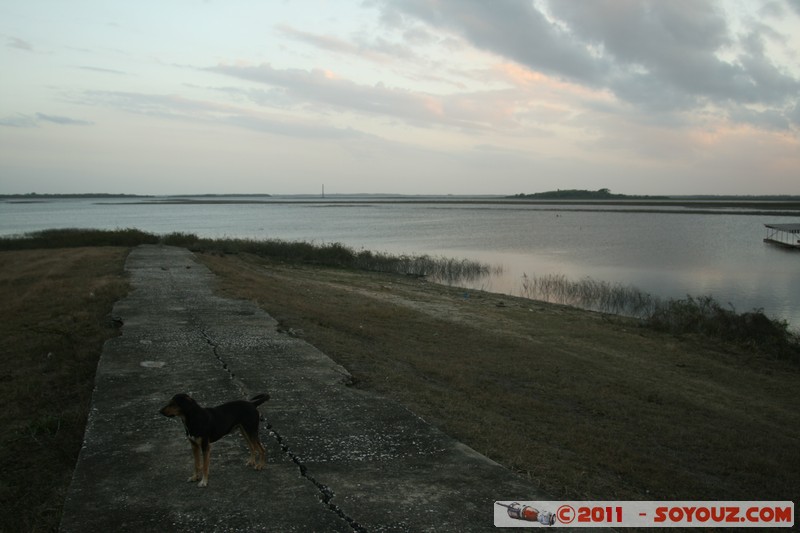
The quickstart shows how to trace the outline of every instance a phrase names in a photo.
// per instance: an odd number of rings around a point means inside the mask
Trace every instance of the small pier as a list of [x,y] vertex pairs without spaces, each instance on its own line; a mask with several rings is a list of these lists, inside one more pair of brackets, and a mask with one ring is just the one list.
[[767,230],[767,236],[764,240],[764,242],[772,244],[789,249],[800,250],[800,224],[765,224]]

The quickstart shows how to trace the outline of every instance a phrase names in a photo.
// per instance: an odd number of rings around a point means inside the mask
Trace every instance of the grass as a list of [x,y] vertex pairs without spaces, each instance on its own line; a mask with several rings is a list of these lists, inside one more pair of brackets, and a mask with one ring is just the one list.
[[[140,243],[190,244],[218,275],[224,295],[256,300],[288,331],[296,332],[350,370],[359,386],[394,398],[461,441],[540,484],[552,497],[575,499],[791,499],[800,470],[796,444],[800,438],[800,415],[795,406],[799,392],[797,364],[766,355],[769,350],[742,339],[724,343],[706,335],[732,336],[748,325],[783,336],[781,323],[768,325],[756,314],[737,314],[700,297],[677,303],[648,328],[635,320],[476,291],[464,298],[464,290],[428,283],[414,276],[369,272],[321,265],[362,253],[326,244],[320,256],[307,244],[223,240],[204,242],[191,235],[156,236],[134,230],[107,232],[60,230],[0,241],[0,289],[3,307],[0,323],[0,355],[3,364],[0,451],[0,531],[51,531],[57,528],[63,500],[80,447],[98,358],[104,341],[117,333],[108,319],[112,304],[128,290],[122,267],[129,246]],[[728,326],[699,331],[698,314]]]
[[122,275],[127,248],[105,247],[35,250],[0,252],[0,299],[3,303],[0,325],[0,363],[3,367],[0,391],[0,425],[4,429],[0,435],[0,508],[0,531],[54,531],[58,526],[63,501],[81,445],[94,382],[95,370],[103,342],[117,333],[107,316],[114,302],[127,292],[127,283]]
[[405,274],[410,276],[427,277],[436,282],[453,283],[481,278],[490,272],[489,265],[474,261],[422,255],[396,255],[366,250],[359,251],[340,243],[315,243],[304,241],[288,241],[277,239],[215,239],[201,238],[191,233],[175,232],[161,236],[136,229],[101,230],[71,228],[65,229],[46,230],[24,235],[0,238],[0,250],[11,250],[89,246],[123,246],[130,247],[142,244],[159,244],[184,247],[196,252],[231,254],[247,253],[277,261],[370,271]]
[[278,239],[259,240],[249,239],[201,239],[192,234],[178,234],[165,235],[163,243],[186,247],[195,252],[220,252],[228,254],[247,253],[279,261],[310,264],[369,271],[404,274],[412,276],[427,277],[436,282],[453,283],[481,278],[490,272],[490,266],[483,263],[462,259],[456,259],[423,255],[396,255],[366,250],[357,250],[339,243],[327,243],[317,244],[304,241],[286,241]]
[[288,331],[297,332],[354,374],[356,386],[394,398],[457,439],[532,480],[553,497],[578,500],[727,499],[788,499],[795,491],[800,465],[795,446],[800,435],[800,415],[794,407],[798,392],[798,366],[734,344],[725,344],[691,335],[676,336],[640,326],[640,320],[602,315],[572,308],[476,291],[464,298],[464,289],[434,285],[413,278],[281,264],[246,254],[234,256],[199,255],[218,276],[222,295],[255,300]]

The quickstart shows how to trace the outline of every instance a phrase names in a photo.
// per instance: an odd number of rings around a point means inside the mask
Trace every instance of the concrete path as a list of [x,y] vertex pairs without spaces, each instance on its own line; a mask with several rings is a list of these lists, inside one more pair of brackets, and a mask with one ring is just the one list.
[[[308,343],[276,331],[276,322],[251,302],[221,298],[212,294],[214,276],[185,249],[145,245],[134,250],[126,262],[133,289],[113,310],[123,320],[122,335],[107,342],[99,363],[85,440],[65,503],[62,532],[224,531],[329,532],[374,531],[492,531],[495,500],[548,500],[527,482],[436,429],[397,403],[347,386],[349,373]],[[180,421],[160,416],[159,409],[177,392],[187,392],[205,407],[269,391],[272,399],[261,406],[261,435],[268,454],[268,466],[260,472],[246,466],[247,447],[237,431],[212,446],[209,487],[186,482],[192,471],[191,452]]]

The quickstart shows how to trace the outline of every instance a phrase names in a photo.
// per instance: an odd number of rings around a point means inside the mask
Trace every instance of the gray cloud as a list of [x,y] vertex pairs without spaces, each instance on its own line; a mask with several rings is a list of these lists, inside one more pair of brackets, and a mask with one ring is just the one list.
[[[589,2],[550,2],[549,7],[584,41],[601,47],[612,60],[615,68],[608,80],[608,85],[618,93],[637,103],[659,101],[664,95],[681,94],[683,104],[707,99],[751,103],[777,103],[796,94],[800,87],[799,81],[783,73],[764,54],[764,40],[769,28],[754,24],[749,33],[739,40],[732,33],[723,15],[713,3],[694,0],[672,0],[668,2],[633,2],[621,3],[610,0],[597,0]],[[736,61],[728,62],[721,59],[716,54],[738,43],[743,49]]]
[[[98,105],[110,107],[131,113],[146,115],[164,119],[190,121],[204,123],[222,123],[250,130],[296,138],[341,139],[362,137],[366,135],[351,128],[340,128],[328,126],[317,122],[310,123],[299,120],[289,120],[250,113],[236,106],[186,98],[174,95],[153,94],[113,91],[87,91],[79,102],[89,105]],[[233,91],[225,88],[225,92]]]
[[19,114],[2,118],[0,118],[0,126],[15,127],[38,127],[42,122],[46,122],[54,124],[72,126],[82,126],[93,125],[93,122],[61,116],[36,113],[35,115]]
[[234,111],[233,107],[189,99],[176,95],[154,94],[148,94],[120,91],[86,91],[76,99],[76,103],[91,105],[99,105],[119,109],[126,112],[170,119],[193,120],[204,119],[214,113],[230,113]]
[[380,116],[393,117],[417,125],[428,125],[437,124],[474,129],[486,129],[488,120],[486,110],[479,110],[469,104],[469,95],[447,98],[380,85],[361,85],[349,80],[336,77],[322,70],[276,69],[267,63],[256,66],[219,65],[206,70],[270,86],[272,90],[264,92],[248,91],[249,96],[259,104],[265,105],[271,100],[277,105],[284,106],[291,102],[298,106],[334,109],[340,111],[351,111]]
[[359,51],[358,47],[347,41],[334,36],[320,35],[302,31],[286,25],[280,25],[276,28],[283,36],[321,48],[337,52],[352,54],[357,54]]
[[7,47],[13,48],[26,51],[33,52],[34,50],[33,45],[26,41],[22,39],[15,37],[9,37],[7,41]]
[[93,122],[83,120],[75,119],[68,117],[53,115],[48,115],[40,113],[36,113],[36,117],[38,120],[61,125],[75,125],[80,126],[93,125]]
[[557,25],[553,24],[529,1],[516,1],[488,2],[481,0],[387,0],[383,6],[392,14],[384,14],[383,20],[399,24],[407,17],[417,18],[434,27],[442,27],[455,32],[476,46],[509,58],[526,65],[535,65],[537,69],[547,73],[554,73],[587,83],[595,83],[607,68],[603,62],[598,60],[580,43],[571,38],[570,34]]
[[16,114],[14,115],[8,116],[0,118],[0,126],[11,127],[23,128],[28,127],[37,127],[37,121],[32,117],[28,115],[22,114]]
[[[506,0],[500,3],[475,0],[383,0],[384,22],[399,27],[409,24],[408,19],[419,20],[431,26],[454,32],[475,46],[509,58],[534,70],[592,87],[608,88],[623,101],[652,110],[688,110],[711,104],[721,107],[768,106],[772,113],[780,114],[799,98],[800,81],[773,62],[765,52],[767,40],[780,40],[781,36],[765,24],[751,20],[744,35],[735,35],[719,5],[709,0],[671,0],[666,2],[599,0],[577,1],[543,0],[548,11],[542,11],[530,0]],[[783,124],[798,123],[790,115]],[[724,60],[734,49],[737,57]],[[800,12],[797,0],[791,6]],[[739,113],[743,118],[754,114]]]
[[302,31],[286,25],[280,25],[276,28],[283,36],[328,51],[350,55],[382,63],[394,58],[398,58],[406,60],[414,59],[415,56],[411,48],[403,43],[394,43],[380,37],[373,41],[359,40],[352,41],[329,35],[323,35]]
[[410,92],[390,89],[380,85],[373,87],[361,86],[349,80],[334,77],[323,70],[316,69],[311,71],[296,69],[277,70],[267,63],[256,66],[244,66],[218,65],[207,70],[242,79],[280,87],[287,91],[287,95],[303,102],[309,101],[323,103],[333,106],[391,115],[394,111],[411,107],[418,108],[418,96]]
[[108,74],[121,75],[127,75],[127,73],[119,70],[105,68],[88,66],[78,66],[79,69],[84,70]]
[[226,123],[252,130],[271,134],[304,139],[342,139],[365,138],[369,136],[352,128],[339,128],[326,126],[315,123],[290,122],[249,115],[235,115],[225,118]]

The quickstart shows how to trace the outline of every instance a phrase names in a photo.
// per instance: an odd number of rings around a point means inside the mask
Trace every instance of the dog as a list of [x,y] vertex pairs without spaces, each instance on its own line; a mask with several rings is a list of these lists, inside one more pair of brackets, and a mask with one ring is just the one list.
[[264,468],[266,460],[266,451],[259,438],[259,423],[260,417],[257,407],[269,399],[269,394],[260,394],[248,400],[239,400],[230,402],[211,408],[203,408],[189,395],[181,393],[172,397],[168,404],[158,411],[164,416],[181,418],[185,428],[187,438],[191,443],[194,461],[194,474],[187,480],[191,482],[199,481],[198,487],[204,487],[208,485],[210,455],[210,445],[238,427],[250,450],[250,457],[246,464],[260,470]]

